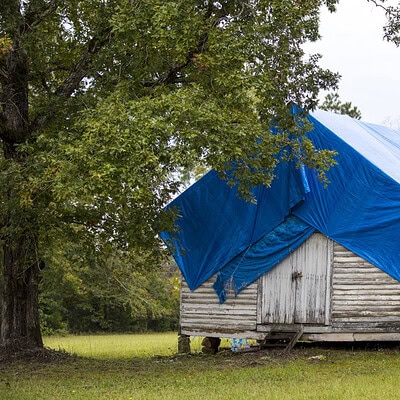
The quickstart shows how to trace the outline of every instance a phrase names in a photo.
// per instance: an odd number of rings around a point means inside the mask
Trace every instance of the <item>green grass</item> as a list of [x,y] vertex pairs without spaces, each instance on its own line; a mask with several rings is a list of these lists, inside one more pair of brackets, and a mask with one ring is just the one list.
[[58,337],[54,336],[44,338],[45,346],[57,350],[61,350],[84,357],[99,359],[113,359],[124,360],[131,359],[135,357],[151,357],[156,355],[165,356],[169,356],[177,353],[177,333],[167,333],[163,334],[145,334],[103,335],[86,335]]
[[[45,346],[53,349],[63,351],[80,356],[98,359],[109,359],[128,360],[137,357],[171,356],[177,353],[177,339],[178,337],[176,332],[160,334],[133,334],[103,335],[53,336],[44,338]],[[191,337],[191,348],[192,352],[201,352],[201,342],[203,338],[199,337]],[[221,343],[222,347],[230,347],[232,342],[227,339],[223,339]]]
[[[35,363],[31,364],[18,362],[0,366],[0,400],[61,399],[103,400],[107,399],[126,400],[155,399],[159,400],[224,399],[277,399],[281,400],[302,399],[364,399],[398,399],[400,383],[400,354],[397,350],[363,351],[318,349],[318,348],[296,350],[288,357],[275,352],[264,352],[239,354],[223,352],[215,356],[206,356],[199,354],[184,356],[171,355],[176,347],[176,334],[162,334],[158,335],[134,335],[82,336],[46,339],[46,345],[58,348],[68,349],[91,358],[80,358],[44,364]],[[110,355],[113,348],[115,356]]]

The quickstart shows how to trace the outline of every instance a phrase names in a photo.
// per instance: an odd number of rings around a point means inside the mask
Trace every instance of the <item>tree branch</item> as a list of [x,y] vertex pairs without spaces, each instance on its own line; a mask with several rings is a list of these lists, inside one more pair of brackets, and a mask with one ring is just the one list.
[[99,33],[101,34],[90,39],[85,50],[80,58],[71,70],[69,75],[59,87],[55,91],[54,95],[61,97],[68,97],[72,95],[74,91],[78,88],[81,81],[87,74],[89,70],[90,65],[93,58],[105,44],[109,42],[111,33],[111,29],[110,27]]
[[[392,41],[398,48],[400,45],[400,6],[393,7],[395,6],[385,6],[381,4],[376,0],[366,0],[369,2],[373,3],[375,6],[384,10],[386,15],[387,20],[387,24],[384,28],[384,33],[385,31],[384,38],[388,41]],[[382,3],[386,0],[381,0]]]
[[170,68],[165,74],[155,81],[151,81],[143,82],[143,87],[150,87],[155,88],[153,87],[159,86],[163,84],[167,84],[176,83],[178,73],[191,63],[194,56],[203,52],[208,39],[208,34],[204,34],[199,40],[198,44],[196,49],[189,50],[185,58],[185,61],[177,64]]
[[50,15],[55,12],[58,7],[60,3],[60,0],[52,0],[45,9],[37,10],[33,10],[32,7],[28,7],[27,11],[25,15],[25,23],[24,28],[25,32],[32,30],[37,26],[45,19]]
[[[105,44],[109,42],[111,37],[111,27],[104,30],[98,35],[91,38],[88,42],[80,58],[72,67],[69,74],[62,84],[55,90],[51,97],[56,98],[68,98],[78,89],[81,82],[89,73],[91,64],[95,55],[103,48]],[[47,110],[47,112],[43,113],[36,117],[31,126],[31,131],[34,132],[38,130],[53,117],[54,113],[50,110]]]
[[388,11],[386,7],[381,4],[380,4],[375,0],[366,0],[369,2],[373,3],[376,7],[381,8],[386,12]]
[[8,75],[5,69],[1,67],[1,63],[0,65],[0,81],[3,81],[8,79]]
[[[151,81],[143,82],[143,87],[151,87],[153,88],[160,85],[165,84],[177,83],[181,81],[177,77],[178,73],[184,69],[187,66],[192,63],[193,57],[197,54],[201,54],[204,50],[206,44],[208,40],[208,33],[204,33],[199,39],[198,43],[196,48],[189,50],[187,54],[184,62],[175,65],[170,68],[165,74],[155,81]],[[205,20],[208,20],[212,16],[215,9],[213,4],[210,0],[207,5],[205,16]],[[229,13],[227,13],[222,9],[219,14],[220,15],[215,15],[215,21],[213,26],[217,26],[223,18],[227,18]],[[242,6],[239,15],[243,12],[245,6]]]

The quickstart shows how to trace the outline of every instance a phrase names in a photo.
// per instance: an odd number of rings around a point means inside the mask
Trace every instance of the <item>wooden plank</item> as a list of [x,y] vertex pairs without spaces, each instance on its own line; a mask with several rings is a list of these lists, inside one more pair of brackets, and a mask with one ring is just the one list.
[[[204,331],[205,330],[223,333],[226,332],[235,332],[235,333],[243,331],[256,331],[256,326],[251,326],[243,324],[232,324],[228,325],[224,324],[203,324],[199,322],[198,323],[186,324],[181,327],[181,332],[184,330],[189,330],[196,331],[200,330]],[[221,337],[225,337],[222,334]]]
[[388,293],[384,294],[373,294],[369,293],[361,294],[352,294],[347,292],[339,295],[335,294],[332,299],[334,301],[340,301],[347,302],[345,301],[353,302],[357,301],[374,302],[379,302],[384,300],[387,302],[391,301],[400,303],[400,295],[394,294],[393,295]]
[[389,290],[394,291],[392,290],[400,291],[400,284],[391,284],[387,283],[383,284],[377,284],[365,282],[365,284],[354,284],[352,285],[351,283],[347,284],[334,284],[333,287],[336,290],[345,290],[350,291],[355,290],[374,291],[378,291],[383,290],[381,291]]
[[[209,297],[188,297],[182,296],[182,299],[184,303],[191,304],[202,304],[209,305],[215,307],[220,306],[220,305],[219,301],[215,301],[214,299],[210,299]],[[253,298],[241,298],[235,301],[236,300],[228,300],[222,304],[230,305],[237,304],[237,305],[241,305],[256,304],[257,298],[255,297]]]
[[386,299],[378,301],[376,299],[371,301],[360,300],[354,299],[356,300],[345,300],[339,299],[333,301],[334,306],[343,310],[358,310],[358,309],[362,310],[368,307],[368,310],[375,310],[373,309],[379,310],[386,309],[395,311],[400,310],[400,304],[398,300],[392,301],[386,300]]
[[341,323],[334,320],[332,322],[332,331],[335,332],[400,332],[400,325],[399,321],[395,321],[387,322],[389,321],[381,322],[372,321],[366,322],[348,322],[346,321]]
[[333,240],[328,240],[327,259],[326,283],[326,288],[325,311],[325,325],[329,327],[331,319],[332,303],[332,291],[333,269],[333,255],[334,257],[333,248],[334,244]]
[[212,330],[222,332],[235,332],[252,330],[256,331],[256,325],[252,326],[247,324],[242,324],[238,323],[232,324],[227,325],[227,322],[223,323],[219,323],[211,324],[202,323],[202,321],[194,321],[191,323],[187,323],[181,326],[181,329],[188,330]]
[[255,321],[247,316],[224,317],[223,315],[215,316],[215,315],[206,319],[206,314],[183,314],[182,316],[181,325],[184,326],[188,324],[192,324],[196,322],[208,325],[217,324],[221,325],[222,324],[230,324],[234,325],[236,324],[247,325],[252,327],[256,325]]
[[[184,287],[181,289],[184,294],[198,296],[208,295],[212,295],[216,298],[218,298],[216,293],[213,287],[204,287],[200,286],[199,288],[193,291],[186,287],[187,288]],[[257,295],[257,289],[247,290],[246,289],[240,292],[240,296],[241,297],[252,296]],[[239,296],[236,296],[234,292],[227,292],[227,297],[231,298],[235,298],[239,297]]]
[[255,322],[253,314],[236,314],[228,315],[223,313],[217,314],[219,313],[208,314],[204,312],[192,312],[182,311],[182,317],[183,321],[190,320],[188,319],[194,318],[199,319],[204,318],[202,319],[207,319],[207,323],[210,321],[226,320],[230,320],[234,321],[235,319],[244,321],[245,320],[250,322]]
[[380,321],[383,323],[390,320],[391,317],[393,321],[400,322],[400,316],[398,312],[392,312],[388,311],[380,312],[350,312],[341,312],[333,313],[332,317],[332,321],[337,320],[346,321],[347,318],[349,322],[354,321],[359,321],[363,320],[367,323],[368,321],[372,322],[373,321]]
[[[223,304],[219,304],[218,306],[213,308],[211,312],[213,313],[216,312],[218,313],[223,312],[227,313],[228,312],[244,313],[249,314],[249,313],[253,314],[257,306],[250,307],[243,304],[233,304],[229,305]],[[197,303],[196,304],[187,303],[183,305],[182,309],[189,311],[200,311],[210,313],[210,309],[209,305]]]
[[196,324],[188,324],[184,325],[181,327],[181,331],[184,330],[190,330],[194,331],[199,330],[205,330],[223,333],[224,332],[234,332],[236,333],[242,331],[256,331],[256,327],[247,327],[249,326],[243,324],[229,325],[229,326],[222,324],[207,325],[205,324],[198,323]]
[[391,288],[394,290],[399,290],[400,286],[399,282],[394,282],[391,280],[384,277],[372,280],[366,279],[361,277],[357,278],[352,278],[348,277],[350,278],[345,280],[346,279],[336,280],[334,277],[333,281],[332,286],[336,288],[343,286],[355,287],[358,285],[362,287],[367,287],[371,288],[373,286],[375,290],[379,290],[379,287]]
[[246,330],[256,330],[256,324],[251,322],[247,320],[233,319],[214,319],[206,321],[204,318],[196,318],[194,315],[193,317],[185,319],[181,326],[184,327],[192,326],[193,327],[201,326],[214,327],[221,327],[228,330],[235,329],[239,326]]
[[[363,286],[361,289],[355,289],[347,286],[346,289],[335,289],[334,292],[333,296],[338,297],[348,295],[355,295],[353,296],[362,295],[370,295],[370,294],[375,292],[376,291],[371,291],[371,289]],[[400,291],[396,289],[390,288],[386,288],[384,289],[380,289],[379,291],[379,295],[397,295]]]
[[400,333],[378,333],[376,332],[372,333],[368,333],[356,332],[358,333],[354,333],[354,340],[357,341],[400,341]]
[[347,266],[345,265],[336,264],[335,267],[334,274],[336,275],[340,274],[355,273],[369,274],[372,273],[385,274],[383,271],[377,270],[377,268],[372,265],[368,263],[364,263],[366,264],[360,264],[354,265],[352,264]]
[[[209,289],[211,290],[203,292],[197,292],[183,291],[183,295],[186,297],[200,298],[205,297],[209,297],[210,299],[214,299],[215,301],[219,301],[217,295],[214,290]],[[227,301],[232,301],[236,299],[236,300],[241,298],[243,299],[256,298],[258,293],[254,292],[248,292],[246,293],[239,293],[241,294],[237,296],[235,295],[227,295]]]
[[257,295],[257,301],[256,318],[256,322],[257,324],[261,324],[263,319],[263,314],[262,316],[263,310],[263,306],[264,308],[263,301],[264,301],[263,294],[264,287],[263,286],[264,279],[262,275],[258,280],[257,283],[258,283],[257,288],[258,286]]
[[[386,323],[395,321],[398,325],[400,322],[399,316],[393,315],[386,316],[382,314],[372,314],[366,315],[348,314],[342,315],[338,315],[332,316],[332,326],[334,327],[344,323],[359,322],[359,323],[363,322],[367,326],[373,323],[377,323],[381,326],[385,326]],[[394,320],[390,320],[389,318],[394,318]]]
[[262,314],[261,323],[294,323],[294,310],[295,304],[294,287],[292,283],[293,263],[292,264],[293,254],[292,254],[274,268],[262,277]]
[[295,261],[296,269],[302,273],[303,277],[295,282],[297,284],[296,291],[295,322],[300,323],[316,323],[325,324],[326,320],[326,311],[327,273],[330,259],[329,252],[329,239],[323,235],[318,233],[311,236],[306,242],[303,251],[294,252],[296,256]]
[[307,333],[303,334],[303,339],[307,341],[324,342],[350,342],[354,341],[354,338],[353,333]]
[[[218,296],[213,288],[207,288],[209,289],[205,290],[202,288],[201,290],[197,289],[195,291],[185,290],[184,288],[183,293],[186,295],[195,296],[199,297],[204,296],[204,295],[213,297],[218,300]],[[240,297],[250,297],[257,296],[257,291],[253,291],[241,292],[240,293]],[[238,298],[239,296],[235,295],[232,291],[232,293],[227,293],[227,298],[230,299]]]
[[286,353],[290,352],[294,347],[303,334],[304,330],[302,325],[299,330],[294,335],[286,347],[284,351]]
[[385,333],[381,332],[367,333],[362,333],[356,332],[354,333],[333,333],[311,334],[304,334],[302,338],[312,341],[326,341],[341,342],[364,341],[400,341],[400,333]]
[[210,321],[215,321],[230,320],[234,321],[237,320],[248,321],[252,323],[255,322],[253,314],[237,314],[227,315],[223,313],[217,314],[218,313],[209,314],[202,312],[188,312],[182,311],[182,320],[185,321],[192,319],[190,318],[202,319],[200,318],[207,319],[207,324]]
[[[261,325],[257,324],[257,331],[263,332],[267,333],[272,331],[276,332],[283,331],[288,332],[292,331],[295,332],[299,330],[300,326],[299,324],[263,324]],[[311,333],[316,333],[327,332],[331,331],[331,326],[315,325],[303,325],[304,332]]]
[[386,317],[397,318],[400,322],[400,312],[398,311],[382,310],[384,311],[375,311],[366,310],[362,311],[337,311],[332,313],[332,319],[342,319],[349,318],[349,320],[352,318],[360,318],[362,317],[371,318],[375,320],[379,319],[383,321]]
[[183,313],[182,316],[182,324],[190,323],[192,320],[200,321],[204,320],[206,324],[215,323],[225,323],[230,322],[235,323],[236,320],[242,323],[255,324],[253,316],[241,315],[208,315],[207,314]]
[[377,272],[376,269],[369,272],[359,269],[359,270],[355,272],[351,271],[347,271],[339,273],[336,270],[334,273],[334,280],[338,281],[342,280],[357,279],[369,280],[373,281],[376,280],[380,280],[384,278],[391,281],[398,282],[388,275],[384,273],[380,272]]
[[364,263],[366,262],[364,259],[353,254],[352,256],[348,256],[342,257],[344,256],[338,256],[334,255],[334,263]]
[[[191,293],[183,292],[183,298],[188,299],[201,299],[206,298],[210,301],[215,302],[219,302],[219,300],[215,292],[195,293]],[[227,297],[226,302],[232,301],[241,301],[243,302],[257,299],[257,294],[255,293],[247,294],[246,294],[238,296],[232,296]]]
[[350,251],[347,249],[343,246],[337,242],[334,242],[334,246],[335,250],[342,251]]
[[265,333],[261,332],[251,331],[243,331],[243,330],[235,332],[236,331],[221,331],[202,329],[204,330],[198,329],[194,330],[188,329],[183,329],[182,334],[190,336],[214,337],[237,338],[263,340],[265,337]]
[[389,317],[396,317],[400,319],[400,312],[396,310],[395,311],[387,310],[378,311],[378,310],[374,311],[370,310],[362,310],[364,311],[357,310],[351,311],[353,310],[345,310],[343,311],[333,311],[332,316],[332,318],[345,318],[346,316],[351,317],[374,317],[372,318],[384,317],[388,316]]

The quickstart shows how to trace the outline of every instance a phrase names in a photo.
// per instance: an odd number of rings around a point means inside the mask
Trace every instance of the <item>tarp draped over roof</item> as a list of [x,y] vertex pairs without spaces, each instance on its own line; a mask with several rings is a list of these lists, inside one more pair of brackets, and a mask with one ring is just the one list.
[[236,188],[230,188],[225,180],[221,179],[215,171],[211,171],[189,188],[168,206],[178,208],[179,217],[176,222],[178,233],[176,237],[166,232],[161,233],[161,237],[167,242],[190,289],[194,290],[240,253],[256,242],[282,222],[289,213],[290,208],[304,199],[305,192],[301,172],[291,163],[280,163],[277,168],[277,177],[269,188],[262,186],[254,188],[252,193],[257,201],[256,203],[247,202],[238,195]]
[[257,204],[246,202],[239,197],[235,188],[231,188],[212,170],[171,203],[168,207],[175,207],[179,210],[178,233],[174,236],[167,232],[162,232],[161,236],[168,245],[189,286],[193,290],[219,271],[214,287],[221,301],[225,301],[227,288],[232,288],[237,293],[276,265],[305,241],[316,229],[378,267],[400,281],[400,133],[391,129],[354,120],[350,117],[319,111],[308,117],[315,127],[307,134],[317,149],[336,149],[338,165],[331,168],[327,175],[330,182],[326,189],[318,179],[314,170],[305,169],[306,180],[301,169],[297,169],[293,163],[280,163],[275,171],[276,177],[270,188],[256,187],[253,192]]
[[361,122],[348,117],[324,112],[319,112],[310,117],[314,125],[314,129],[308,135],[317,148],[335,149],[338,153],[336,159],[338,164],[327,173],[330,183],[325,190],[312,171],[308,170],[307,174],[310,190],[301,206],[294,211],[295,215],[313,227],[400,281],[400,133],[388,128]]

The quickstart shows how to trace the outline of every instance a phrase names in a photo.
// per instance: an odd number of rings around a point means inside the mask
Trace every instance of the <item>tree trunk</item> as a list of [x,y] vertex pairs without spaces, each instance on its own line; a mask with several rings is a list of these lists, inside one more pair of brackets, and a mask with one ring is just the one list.
[[40,275],[39,261],[35,261],[31,262],[35,246],[34,239],[28,234],[19,238],[7,238],[4,243],[3,248],[3,285],[2,318],[0,340],[0,344],[7,351],[16,351],[43,347],[39,321],[38,293],[39,273]]
[[[11,167],[8,172],[8,179],[4,190],[1,238],[3,250],[3,282],[1,311],[0,345],[6,351],[19,351],[43,347],[39,322],[38,295],[38,288],[40,269],[37,244],[37,234],[38,228],[35,223],[35,216],[34,207],[22,208],[19,196],[19,186],[24,179],[24,172],[26,168],[26,158],[18,149],[18,145],[29,141],[31,137],[29,125],[28,98],[28,64],[26,54],[16,39],[0,65],[2,69],[1,79],[1,98],[2,110],[0,124],[0,136],[5,161],[5,168]],[[12,173],[15,170],[22,172],[15,179]]]

